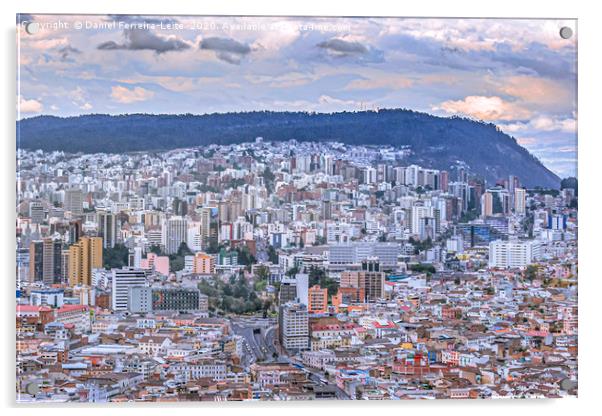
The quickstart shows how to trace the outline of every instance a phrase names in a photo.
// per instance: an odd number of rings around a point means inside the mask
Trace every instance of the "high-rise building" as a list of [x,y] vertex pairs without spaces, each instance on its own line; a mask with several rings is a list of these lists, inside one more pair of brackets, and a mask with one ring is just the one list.
[[280,306],[279,321],[279,333],[281,345],[289,352],[305,350],[309,349],[309,318],[306,305],[290,302]]
[[212,209],[209,207],[204,207],[200,209],[199,213],[201,221],[200,230],[200,234],[204,245],[208,244],[210,238],[211,230]]
[[447,171],[441,171],[440,174],[440,188],[443,192],[447,192],[448,191],[449,179],[449,175]]
[[487,192],[481,196],[481,216],[484,217],[491,216],[493,213],[493,196],[491,193]]
[[385,275],[380,268],[380,264],[376,258],[368,258],[362,262],[362,270],[359,275],[359,287],[365,290],[366,302],[375,301],[384,298],[384,289]]
[[140,286],[147,286],[146,277],[146,272],[141,269],[129,268],[125,267],[121,269],[112,269],[112,309],[115,311],[124,311],[128,310],[129,294],[130,288]]
[[31,201],[29,205],[29,215],[33,224],[40,224],[44,221],[45,217],[45,214],[43,205],[41,201]]
[[99,237],[83,237],[77,242],[69,247],[69,265],[68,269],[70,286],[81,285],[91,285],[92,281],[92,269],[103,268],[103,239]]
[[502,240],[496,240],[489,243],[489,267],[508,268],[521,268],[533,263],[540,257],[540,246],[539,242],[532,240],[525,241],[513,240],[506,241]]
[[107,210],[102,209],[97,211],[98,232],[98,236],[103,238],[103,248],[112,248],[115,246],[117,239],[117,229],[116,218],[115,214]]
[[514,191],[514,207],[515,213],[520,215],[524,215],[526,211],[526,190],[522,188],[515,188]]
[[369,257],[362,261],[361,271],[346,271],[341,274],[340,287],[345,288],[361,289],[363,296],[362,301],[371,302],[384,298],[385,293],[384,289],[385,273],[381,270],[381,266],[377,257]]
[[81,189],[73,188],[65,191],[64,207],[66,211],[70,211],[74,215],[83,215],[83,193]]
[[426,217],[433,218],[433,208],[429,206],[425,206],[423,201],[417,201],[411,208],[411,230],[412,234],[419,236],[421,231],[421,219]]
[[283,305],[289,302],[297,300],[297,289],[296,280],[291,278],[285,278],[287,277],[281,279],[280,285],[280,289],[278,293],[279,297],[279,304]]
[[82,235],[82,223],[81,219],[75,219],[77,220],[73,220],[69,221],[69,243],[71,244],[75,243],[79,240]]
[[64,277],[63,270],[62,244],[61,240],[50,238],[45,238],[41,240],[31,242],[29,254],[30,258],[29,271],[29,278],[31,282],[42,282],[47,285],[61,283]]
[[309,278],[308,274],[299,273],[295,275],[296,286],[296,290],[297,302],[307,306],[309,302],[308,301],[309,292],[308,294],[309,285]]
[[319,285],[315,285],[308,289],[308,313],[313,313],[317,314],[326,313],[328,309],[328,291],[326,288],[322,289]]
[[166,254],[176,254],[182,243],[186,242],[188,226],[185,218],[178,216],[174,216],[165,221],[163,230],[164,236],[164,242]]

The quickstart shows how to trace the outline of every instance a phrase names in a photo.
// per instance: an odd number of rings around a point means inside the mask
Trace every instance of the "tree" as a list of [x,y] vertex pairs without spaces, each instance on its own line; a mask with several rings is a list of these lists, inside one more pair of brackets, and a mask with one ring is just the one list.
[[163,253],[163,252],[160,246],[154,244],[150,246],[149,251],[157,255],[162,255]]
[[274,264],[278,264],[279,262],[279,257],[277,253],[275,248],[271,245],[270,244],[267,248],[267,252],[268,258],[269,261]]
[[299,268],[296,266],[295,266],[291,268],[285,273],[288,277],[292,277],[295,276],[298,272],[299,274]]
[[424,272],[431,273],[435,273],[436,271],[435,267],[431,264],[417,263],[419,264],[414,264],[410,265],[410,270],[414,272],[421,273],[426,273]]
[[255,257],[250,253],[249,249],[245,246],[244,247],[236,249],[238,256],[238,263],[242,265],[248,265],[255,264],[257,261]]
[[179,247],[177,253],[178,256],[182,256],[193,255],[193,253],[189,248],[186,243],[187,242],[182,242]]
[[312,266],[309,271],[308,277],[309,285],[310,286],[318,285],[322,288],[328,289],[328,294],[331,296],[336,294],[338,290],[338,284],[336,280],[332,279],[327,275],[325,270],[314,266]]
[[117,243],[114,247],[110,248],[103,248],[103,265],[105,269],[120,268],[128,265],[129,249],[125,245]]
[[270,169],[271,168],[267,167],[264,170],[263,174],[265,185],[269,192],[273,192],[274,188],[275,175],[274,174]]
[[538,271],[539,269],[537,265],[528,265],[525,270],[524,275],[527,280],[531,281],[535,280],[538,276]]

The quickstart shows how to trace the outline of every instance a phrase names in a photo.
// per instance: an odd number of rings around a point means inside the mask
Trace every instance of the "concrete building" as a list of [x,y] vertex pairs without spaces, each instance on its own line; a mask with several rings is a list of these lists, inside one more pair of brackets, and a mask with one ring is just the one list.
[[328,312],[328,291],[326,288],[322,289],[319,285],[315,285],[308,289],[309,296],[308,299],[308,313],[320,314]]
[[31,242],[29,250],[29,278],[30,282],[42,282],[47,285],[59,283],[64,279],[62,260],[62,242],[57,239],[49,238],[44,239]]
[[83,285],[91,285],[92,279],[92,269],[103,268],[103,239],[99,237],[83,237],[77,242],[69,247],[69,265],[68,269],[69,277],[69,285],[74,286],[78,284]]
[[524,267],[536,261],[540,255],[540,246],[539,242],[533,240],[525,241],[512,240],[508,241],[500,240],[496,240],[489,243],[489,267],[508,268],[517,268]]
[[515,213],[520,215],[524,215],[526,211],[526,190],[522,188],[515,188],[514,193],[514,209]]
[[128,288],[128,310],[133,313],[149,313],[151,312],[182,311],[188,312],[197,311],[207,312],[208,300],[206,295],[201,294],[198,289],[180,288],[155,288],[143,286],[133,286]]
[[309,349],[309,320],[307,308],[304,304],[290,302],[280,307],[279,320],[279,332],[281,345],[289,352],[295,352]]
[[117,242],[117,238],[118,228],[116,222],[116,217],[114,213],[107,209],[99,209],[97,212],[98,234],[103,240],[103,248],[113,248]]
[[163,228],[165,252],[168,254],[176,254],[182,243],[186,242],[188,230],[187,221],[185,218],[178,216],[174,216],[165,221]]
[[72,189],[66,189],[65,194],[64,207],[66,211],[70,211],[74,215],[83,215],[83,193],[80,189],[74,188]]
[[145,286],[147,285],[146,277],[146,273],[144,270],[131,268],[124,268],[120,269],[113,269],[112,284],[112,309],[115,311],[124,311],[128,310],[128,305],[130,288],[134,287]]

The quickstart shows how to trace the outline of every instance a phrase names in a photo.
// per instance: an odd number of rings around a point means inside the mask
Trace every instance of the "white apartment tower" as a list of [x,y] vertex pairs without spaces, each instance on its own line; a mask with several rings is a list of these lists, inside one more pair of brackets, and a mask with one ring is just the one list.
[[489,267],[506,268],[522,268],[536,261],[540,255],[540,245],[537,241],[531,240],[527,241],[511,240],[507,241],[501,240],[497,240],[489,243]]

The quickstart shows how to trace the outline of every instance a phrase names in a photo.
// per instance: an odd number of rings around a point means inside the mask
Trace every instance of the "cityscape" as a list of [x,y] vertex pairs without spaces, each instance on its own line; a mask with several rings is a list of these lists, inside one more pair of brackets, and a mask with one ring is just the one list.
[[[288,108],[284,111],[307,111],[299,122],[297,113],[228,113],[226,120],[182,116],[163,126],[162,106],[140,122],[135,114],[140,108],[110,116],[63,113],[41,92],[37,99],[18,96],[25,117],[17,121],[16,224],[16,397],[18,403],[184,402],[548,398],[576,397],[578,393],[578,242],[578,191],[575,167],[564,157],[575,150],[567,119],[556,136],[552,127],[526,121],[544,117],[533,110],[509,119],[507,106],[499,118],[471,114],[428,116],[406,110],[386,110],[373,105],[354,108],[359,118],[351,120],[343,108]],[[192,40],[156,35],[146,26],[133,31],[117,24],[108,29],[125,33],[125,42],[103,41],[89,53],[148,54],[162,66],[164,54],[190,53]],[[376,46],[359,47],[354,41],[320,43],[310,34],[313,43],[355,68],[386,63]],[[257,50],[204,37],[198,47],[224,66],[239,69]],[[114,86],[111,94],[127,106],[157,99],[157,106],[173,104],[123,81],[124,87]],[[569,150],[558,157],[536,144],[545,140],[563,139]],[[82,109],[102,106],[83,91],[68,99]],[[74,65],[80,50],[58,43],[66,59],[56,65]],[[133,123],[104,142],[97,139],[123,120]],[[36,77],[24,70],[24,94],[32,98]],[[39,54],[39,49],[23,40],[23,63]],[[529,142],[502,133],[529,130]],[[22,16],[22,21],[44,22],[45,16]],[[78,123],[74,130],[56,126],[64,121]],[[209,120],[205,131],[193,132],[203,120]],[[433,145],[432,136],[448,139]],[[107,28],[94,26],[94,36]],[[89,72],[80,82],[95,78]],[[528,152],[527,143],[539,157]]]

